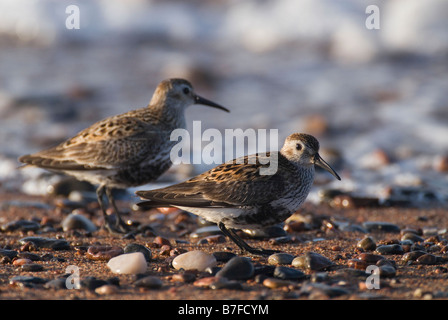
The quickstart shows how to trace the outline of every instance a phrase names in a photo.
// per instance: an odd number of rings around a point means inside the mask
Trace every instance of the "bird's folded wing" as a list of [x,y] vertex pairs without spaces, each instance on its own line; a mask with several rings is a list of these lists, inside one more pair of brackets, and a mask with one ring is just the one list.
[[77,134],[76,136],[53,148],[47,149],[31,155],[26,155],[19,158],[21,162],[49,169],[64,170],[96,170],[116,168],[125,165],[131,165],[140,161],[153,151],[152,145],[156,146],[160,144],[162,138],[159,131],[152,130],[151,126],[135,118],[120,118],[114,119],[113,124],[109,127],[106,121],[99,122]]
[[[152,201],[152,206],[159,206],[167,205],[193,207],[226,207],[249,206],[268,203],[276,199],[281,192],[285,187],[285,183],[279,174],[269,175],[260,175],[260,168],[264,165],[258,164],[248,164],[226,163],[215,168],[185,182],[157,190],[141,191],[135,193],[143,199]],[[144,206],[151,206],[147,201]]]

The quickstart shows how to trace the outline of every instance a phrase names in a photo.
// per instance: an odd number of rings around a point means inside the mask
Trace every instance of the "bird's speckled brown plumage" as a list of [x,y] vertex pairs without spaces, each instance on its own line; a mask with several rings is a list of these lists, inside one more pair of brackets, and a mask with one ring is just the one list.
[[160,82],[148,106],[104,119],[83,130],[73,137],[55,147],[29,155],[25,155],[19,158],[21,162],[46,169],[65,173],[86,181],[99,185],[97,192],[99,201],[104,213],[105,209],[102,198],[105,192],[114,207],[117,215],[117,226],[113,229],[105,214],[107,228],[124,232],[125,227],[122,222],[111,195],[111,188],[125,188],[145,184],[156,179],[172,165],[170,158],[170,150],[176,142],[170,141],[171,132],[176,128],[186,128],[184,113],[185,108],[192,104],[204,104],[224,110],[228,110],[195,94],[190,83],[183,79],[171,79]]
[[[265,253],[270,251],[253,249],[227,228],[259,228],[282,222],[298,209],[306,198],[311,188],[314,177],[314,165],[316,164],[323,167],[340,179],[333,169],[321,159],[318,153],[319,143],[315,138],[309,135],[296,133],[289,136],[280,152],[275,152],[252,155],[230,161],[216,167],[185,182],[164,188],[146,191],[138,191],[137,194],[144,200],[150,200],[139,203],[140,207],[153,207],[174,206],[196,214],[212,222],[217,223],[223,232],[230,237],[243,249],[253,253]],[[277,170],[272,174],[266,175],[261,173],[261,169],[271,165],[274,160]],[[267,163],[267,159],[271,159],[271,163]]]

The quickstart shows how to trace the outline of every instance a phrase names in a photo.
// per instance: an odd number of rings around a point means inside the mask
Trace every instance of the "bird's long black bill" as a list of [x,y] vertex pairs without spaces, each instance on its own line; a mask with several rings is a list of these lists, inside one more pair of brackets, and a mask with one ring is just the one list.
[[320,157],[320,155],[316,153],[315,158],[315,162],[314,160],[315,165],[317,165],[322,168],[329,172],[339,180],[341,180],[341,178],[340,177],[332,167]]
[[212,107],[223,110],[224,111],[229,112],[231,111],[226,108],[207,99],[201,97],[197,95],[195,97],[195,103],[198,104],[206,105]]

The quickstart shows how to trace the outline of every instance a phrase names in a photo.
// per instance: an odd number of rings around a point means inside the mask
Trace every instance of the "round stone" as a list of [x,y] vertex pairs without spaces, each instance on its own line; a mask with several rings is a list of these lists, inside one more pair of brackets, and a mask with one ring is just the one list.
[[291,264],[292,260],[293,262],[294,257],[293,255],[285,253],[274,253],[268,257],[268,263],[272,265],[280,265]]
[[120,255],[113,258],[109,260],[107,264],[111,271],[115,273],[122,274],[135,274],[144,273],[147,268],[147,264],[146,260],[144,256],[141,252],[136,252],[130,253]]
[[195,251],[190,251],[179,255],[174,258],[172,262],[173,267],[178,270],[182,269],[185,270],[193,270],[204,271],[208,268],[215,266],[217,262],[214,256],[199,250],[193,250]]
[[84,230],[88,232],[93,232],[97,230],[97,228],[95,224],[86,217],[80,214],[75,213],[71,213],[63,220],[62,224],[61,224],[64,231],[77,230]]
[[215,275],[219,277],[224,277],[230,280],[245,280],[251,278],[254,274],[254,267],[250,259],[243,257],[239,257],[237,256],[228,261],[220,271]]
[[364,250],[368,251],[372,251],[376,249],[376,244],[372,237],[368,236],[365,237],[357,243],[357,247],[361,248]]
[[334,265],[332,261],[325,257],[319,254],[312,252],[307,252],[305,255],[294,258],[292,262],[292,266],[304,269],[316,271],[320,271]]

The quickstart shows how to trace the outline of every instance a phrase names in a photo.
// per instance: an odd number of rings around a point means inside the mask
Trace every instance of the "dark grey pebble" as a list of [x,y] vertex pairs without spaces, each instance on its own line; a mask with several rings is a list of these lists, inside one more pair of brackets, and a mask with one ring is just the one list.
[[12,285],[18,285],[26,287],[34,287],[34,285],[36,285],[43,284],[47,282],[47,280],[39,277],[29,276],[15,276],[10,279],[9,282]]
[[254,275],[259,275],[261,274],[272,277],[276,266],[272,265],[256,265],[254,269]]
[[243,257],[239,257],[237,256],[228,261],[220,271],[215,275],[217,276],[226,278],[229,280],[246,280],[254,276],[254,266],[250,259]]
[[416,259],[420,257],[421,256],[427,254],[425,251],[421,250],[416,250],[418,251],[413,251],[405,253],[402,257],[402,261],[406,262],[418,260]]
[[404,252],[404,251],[401,245],[397,244],[392,244],[388,245],[381,245],[376,248],[376,252],[380,253],[378,254],[386,255],[403,254]]
[[21,231],[26,231],[24,232],[31,231],[37,231],[41,226],[39,223],[31,220],[16,220],[18,221],[13,221],[5,224],[1,226],[0,230],[4,232]]
[[418,264],[427,265],[433,265],[439,263],[440,260],[435,255],[431,254],[428,254],[430,253],[419,256],[416,260],[416,261]]
[[328,281],[330,277],[329,276],[327,272],[316,272],[310,275],[312,276],[310,278],[311,282],[324,282]]
[[0,257],[9,257],[7,258],[12,259],[18,255],[18,252],[14,250],[4,249],[0,249]]
[[368,233],[368,231],[366,229],[361,226],[357,224],[342,224],[339,228],[340,231],[349,232],[355,232],[364,233]]
[[424,239],[416,234],[411,232],[406,232],[408,233],[403,234],[401,238],[401,241],[409,240],[413,242],[423,242],[424,240]]
[[271,226],[261,229],[248,229],[244,230],[244,232],[248,237],[257,239],[272,238],[283,237],[287,234],[283,227],[279,225],[273,225],[275,226]]
[[85,216],[80,214],[73,213],[69,215],[62,221],[61,225],[64,231],[66,232],[72,230],[83,230],[89,232],[93,232],[97,230],[97,228],[95,224],[86,217]]
[[38,255],[34,253],[28,252],[19,252],[17,255],[18,258],[23,258],[28,259],[32,261],[39,261],[43,259]]
[[92,276],[86,276],[88,277],[81,278],[80,285],[81,283],[81,288],[85,288],[89,290],[93,291],[97,288],[110,283],[104,280],[98,279]]
[[372,251],[376,249],[376,244],[372,237],[368,236],[366,236],[357,243],[357,247],[361,248],[366,251]]
[[277,278],[285,280],[296,280],[303,279],[307,276],[302,271],[295,269],[283,266],[277,266],[275,269],[273,274],[275,278]]
[[70,250],[70,246],[68,242],[66,240],[62,239],[47,238],[41,237],[27,237],[19,240],[19,243],[22,245],[28,242],[29,242],[33,243],[35,247],[40,248],[47,248],[55,250]]
[[58,278],[49,281],[44,284],[44,288],[49,289],[56,289],[54,290],[63,289],[67,289],[66,283],[66,279],[64,278]]
[[223,268],[216,266],[212,267],[209,267],[205,269],[205,272],[209,273],[212,276],[214,276]]
[[162,287],[162,280],[155,276],[146,276],[142,278],[141,278],[134,282],[134,285],[137,287],[152,289],[158,289]]
[[35,264],[31,263],[29,264],[25,264],[21,266],[21,269],[22,271],[35,272],[43,271],[44,269],[42,265],[38,264]]
[[140,244],[134,243],[130,243],[132,244],[128,244],[124,249],[124,254],[128,253],[141,252],[144,256],[146,261],[151,261],[152,257],[152,253],[150,249]]
[[396,275],[396,269],[391,265],[383,265],[379,267],[379,273],[380,277],[390,278],[391,277],[395,277]]
[[387,222],[375,221],[368,221],[363,223],[363,227],[369,232],[382,232],[399,233],[401,228],[397,225],[392,223]]
[[301,256],[295,258],[292,262],[292,266],[304,269],[316,271],[320,271],[325,269],[334,265],[332,261],[325,257],[317,253],[311,252],[307,252],[307,253]]
[[213,252],[212,254],[218,262],[228,262],[228,261],[236,256],[236,254],[231,252],[223,251],[219,251],[217,252]]
[[287,236],[278,237],[270,239],[269,242],[270,244],[275,245],[289,243],[293,242],[295,238],[289,235],[285,235]]
[[332,286],[322,283],[307,283],[301,286],[301,294],[307,295],[310,296],[318,296],[322,295],[322,294],[331,298],[334,297],[342,296],[343,295],[350,294],[350,291],[344,288],[336,286]]

